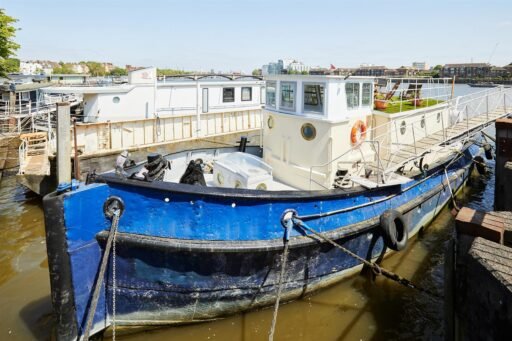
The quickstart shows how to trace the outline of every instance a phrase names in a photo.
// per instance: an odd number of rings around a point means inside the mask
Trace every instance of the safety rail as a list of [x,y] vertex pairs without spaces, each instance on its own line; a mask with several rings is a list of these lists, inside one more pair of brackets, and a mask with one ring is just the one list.
[[[435,104],[451,100],[453,95],[453,78],[448,78],[414,77],[416,78],[386,78],[380,80],[386,82],[385,89],[386,93],[377,94],[386,98],[376,98],[376,102],[380,102],[385,103],[385,106],[392,105],[398,105],[398,113],[421,108],[425,108],[423,101],[428,107],[431,101]],[[404,107],[405,104],[412,104],[412,107]],[[386,112],[384,108],[380,109],[376,109]]]
[[[399,116],[402,124],[398,125],[396,120],[390,120],[386,123],[371,128],[365,133],[369,138],[322,165],[310,166],[310,189],[312,183],[325,187],[313,179],[313,169],[329,167],[334,162],[339,161],[351,153],[360,152],[362,169],[374,169],[377,173],[377,180],[383,183],[387,181],[397,169],[410,162],[422,157],[435,147],[469,140],[483,128],[491,124],[495,119],[506,115],[512,111],[512,88],[501,87],[493,90],[486,90],[459,97],[435,106],[425,108],[421,113],[414,111],[409,114]],[[363,146],[370,144],[373,154],[372,160],[366,160]],[[411,131],[410,141],[401,142],[400,137],[407,131]],[[439,125],[440,129],[428,127],[433,124],[431,119]],[[350,174],[343,176],[344,180]],[[395,160],[400,156],[401,160]]]

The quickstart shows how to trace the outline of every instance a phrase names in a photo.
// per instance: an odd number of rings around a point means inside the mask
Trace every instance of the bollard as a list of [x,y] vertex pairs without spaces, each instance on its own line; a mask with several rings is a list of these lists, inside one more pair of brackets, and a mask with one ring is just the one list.
[[69,184],[71,184],[71,162],[70,158],[71,154],[70,135],[70,105],[66,101],[61,103],[57,103],[57,180],[59,187]]

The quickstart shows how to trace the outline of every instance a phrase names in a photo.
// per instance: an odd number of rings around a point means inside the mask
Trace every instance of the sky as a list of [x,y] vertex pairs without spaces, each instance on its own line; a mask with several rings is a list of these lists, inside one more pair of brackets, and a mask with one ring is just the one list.
[[264,0],[218,0],[214,1],[198,0],[137,0],[0,0],[0,8],[19,20],[15,25],[20,29],[15,40],[22,46],[16,55],[23,60],[39,59],[72,62],[87,60],[110,62],[119,65],[152,66],[200,71],[212,70],[250,72],[264,64],[278,59],[293,58],[311,66],[355,67],[367,63],[396,67],[410,65],[414,61],[425,61],[430,65],[463,62],[487,62],[501,66],[512,63],[512,0],[506,0],[384,0],[327,1],[323,0],[296,1]]

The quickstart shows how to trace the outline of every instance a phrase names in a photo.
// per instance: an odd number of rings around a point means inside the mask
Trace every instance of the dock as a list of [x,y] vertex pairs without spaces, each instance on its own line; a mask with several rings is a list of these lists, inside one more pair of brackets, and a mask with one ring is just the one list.
[[457,215],[455,235],[449,246],[448,269],[446,273],[448,291],[446,292],[448,321],[447,326],[447,339],[462,340],[512,340],[512,330],[509,325],[512,320],[512,266],[512,212],[483,212],[467,208],[463,208]]
[[509,117],[496,120],[496,164],[495,174],[496,178],[494,207],[496,211],[485,212],[463,207],[456,216],[456,229],[447,249],[445,261],[445,277],[446,340],[512,340],[512,330],[509,325],[512,320],[512,205],[509,191],[512,184],[509,167],[512,162],[511,148],[512,144],[512,121]]

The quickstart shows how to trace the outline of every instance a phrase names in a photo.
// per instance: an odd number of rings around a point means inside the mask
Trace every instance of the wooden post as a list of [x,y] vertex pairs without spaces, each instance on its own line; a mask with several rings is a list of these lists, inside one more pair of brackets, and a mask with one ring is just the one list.
[[58,184],[67,184],[71,183],[71,165],[70,158],[71,154],[70,147],[70,105],[66,102],[57,103],[57,178]]
[[74,151],[74,176],[76,180],[80,180],[81,176],[80,175],[79,154],[78,156],[77,134],[76,123],[76,118],[73,118],[73,131]]

